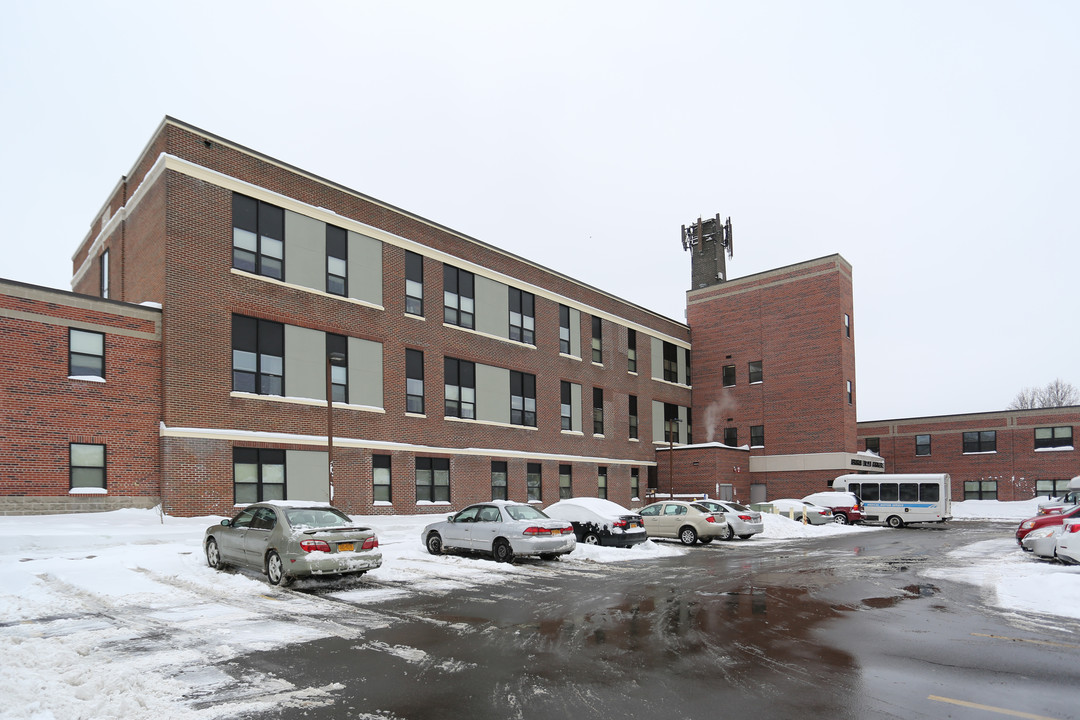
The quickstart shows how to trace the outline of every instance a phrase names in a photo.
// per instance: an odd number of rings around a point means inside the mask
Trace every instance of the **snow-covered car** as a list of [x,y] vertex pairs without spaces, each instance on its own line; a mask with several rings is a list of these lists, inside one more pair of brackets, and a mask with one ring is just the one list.
[[802,498],[802,500],[817,505],[829,508],[833,515],[833,521],[839,524],[853,524],[860,523],[863,517],[861,500],[854,493],[842,491],[825,491],[811,494]]
[[203,545],[208,565],[216,570],[228,565],[244,566],[264,573],[271,584],[286,585],[296,578],[317,575],[361,574],[381,566],[382,558],[376,533],[369,528],[358,525],[342,512],[326,503],[291,501],[274,501],[251,504],[235,516],[205,530]]
[[446,520],[427,525],[421,533],[421,540],[431,554],[439,555],[447,551],[477,552],[491,554],[497,562],[512,562],[516,556],[538,556],[546,561],[572,552],[577,545],[573,526],[568,521],[553,519],[531,505],[506,501],[492,501],[468,506],[459,512],[448,516]]
[[1080,564],[1080,519],[1071,519],[1064,522],[1056,538],[1055,555],[1059,561],[1069,564]]
[[648,539],[642,517],[611,501],[601,498],[584,497],[560,500],[545,509],[545,514],[552,518],[570,522],[574,529],[576,538],[579,543],[621,547],[630,547]]
[[696,542],[707,544],[729,532],[724,514],[713,512],[701,504],[682,501],[669,500],[654,503],[644,507],[639,511],[645,523],[646,530],[650,538],[656,537],[677,539],[686,545],[692,545]]
[[745,506],[731,501],[701,500],[696,503],[704,506],[714,513],[723,513],[729,532],[720,536],[721,540],[728,540],[736,536],[742,539],[748,539],[754,535],[763,532],[764,524],[760,513]]
[[818,525],[833,522],[832,512],[829,508],[799,499],[783,498],[784,499],[771,500],[767,502],[781,515],[792,518],[801,522],[805,514],[807,524]]

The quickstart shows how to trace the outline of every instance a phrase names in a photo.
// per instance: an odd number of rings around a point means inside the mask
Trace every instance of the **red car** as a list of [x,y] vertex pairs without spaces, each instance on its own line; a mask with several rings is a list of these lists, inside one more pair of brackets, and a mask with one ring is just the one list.
[[1021,522],[1016,531],[1016,541],[1022,546],[1023,539],[1030,531],[1043,527],[1057,525],[1062,525],[1065,519],[1069,519],[1073,518],[1080,519],[1080,504],[1058,514],[1048,514],[1038,515]]

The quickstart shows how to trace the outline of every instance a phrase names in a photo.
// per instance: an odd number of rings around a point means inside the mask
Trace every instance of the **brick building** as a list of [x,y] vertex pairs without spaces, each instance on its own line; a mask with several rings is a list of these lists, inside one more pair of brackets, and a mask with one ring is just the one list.
[[[895,470],[908,421],[857,425],[851,265],[836,255],[743,278],[727,279],[720,246],[699,232],[685,325],[510,253],[168,117],[114,189],[73,257],[73,293],[0,282],[0,325],[9,341],[0,353],[0,427],[12,452],[0,475],[0,512],[46,512],[156,504],[177,515],[231,514],[235,505],[272,498],[327,500],[333,486],[333,502],[352,514],[439,512],[495,497],[546,504],[568,494],[607,497],[623,505],[640,505],[654,488],[758,500],[813,492],[843,472]],[[1074,453],[1059,450],[1034,456],[1046,477],[1069,477]],[[878,437],[881,456],[865,454],[860,438]],[[1076,424],[1064,411],[1050,428]],[[1018,460],[1027,479],[1046,480]]]

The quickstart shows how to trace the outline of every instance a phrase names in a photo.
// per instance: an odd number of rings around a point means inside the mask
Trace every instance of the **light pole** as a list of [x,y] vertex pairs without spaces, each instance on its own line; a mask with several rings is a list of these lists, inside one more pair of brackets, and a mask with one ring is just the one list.
[[340,352],[330,352],[327,354],[326,369],[327,426],[328,466],[328,498],[327,502],[332,503],[333,499],[333,419],[333,376],[332,367],[344,367],[346,360],[346,355]]
[[681,418],[675,417],[670,420],[669,441],[669,478],[670,490],[669,499],[674,499],[673,454],[673,443]]

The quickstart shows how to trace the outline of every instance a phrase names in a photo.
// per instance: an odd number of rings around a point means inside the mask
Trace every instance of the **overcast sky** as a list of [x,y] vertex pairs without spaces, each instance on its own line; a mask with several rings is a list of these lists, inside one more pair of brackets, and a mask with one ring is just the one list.
[[2,214],[6,225],[0,277],[70,290],[71,257],[115,183],[128,171],[166,114],[502,248],[681,321],[691,264],[680,243],[680,225],[718,214],[734,223],[732,279],[839,252],[854,266],[858,418],[868,420],[1004,409],[1019,389],[1059,378],[1080,386],[1080,334],[1076,330],[1080,180],[1080,2],[551,2],[183,2],[20,2],[8,4],[0,31]]

